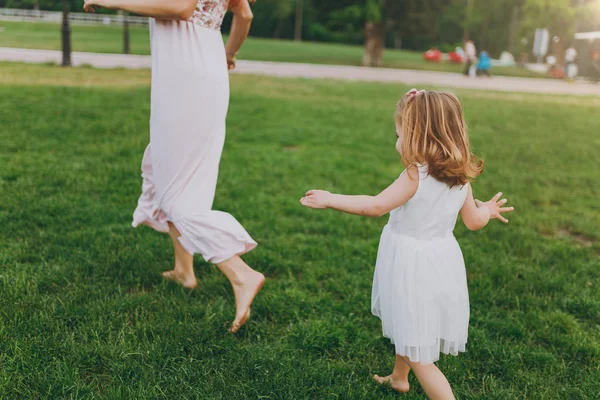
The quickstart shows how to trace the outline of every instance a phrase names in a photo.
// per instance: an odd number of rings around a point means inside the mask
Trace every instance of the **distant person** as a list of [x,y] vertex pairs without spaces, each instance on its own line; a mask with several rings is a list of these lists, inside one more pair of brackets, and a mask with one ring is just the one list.
[[559,78],[562,77],[562,73],[560,68],[558,67],[557,62],[557,57],[553,54],[555,53],[549,53],[547,57],[546,58],[546,63],[548,66],[548,73],[551,77],[555,78]]
[[429,399],[455,399],[447,379],[434,363],[438,361],[441,353],[455,355],[464,352],[468,337],[469,315],[469,299],[464,259],[453,233],[459,213],[468,229],[481,230],[494,218],[506,223],[503,213],[513,211],[499,193],[486,203],[474,199],[471,183],[483,170],[483,163],[472,154],[462,107],[457,97],[448,92],[418,90],[412,89],[397,103],[395,117],[397,140],[396,147],[406,169],[389,187],[376,196],[354,196],[335,194],[320,190],[311,190],[299,201],[306,207],[318,209],[333,209],[356,215],[378,217],[390,213],[389,221],[382,232],[376,264],[373,283],[371,310],[382,322],[383,336],[392,340],[395,351],[395,365],[391,375],[384,377],[373,375],[376,381],[400,392],[409,392],[409,371],[413,371]]
[[578,54],[575,48],[571,44],[565,52],[565,73],[566,77],[571,79],[575,77],[577,67],[575,63]]
[[591,53],[591,61],[593,69],[594,76],[593,76],[596,82],[600,82],[600,48],[595,48]]
[[565,62],[567,66],[570,64],[574,64],[577,56],[578,54],[575,48],[571,45],[572,46],[569,46],[565,52]]
[[486,51],[482,51],[479,57],[479,61],[477,65],[477,76],[484,76],[482,75],[489,77],[491,76],[490,72],[492,65],[492,61],[490,57]]
[[520,68],[526,68],[528,61],[529,56],[528,55],[527,53],[521,53],[520,57],[519,58],[519,62],[518,64]]
[[[174,268],[162,274],[164,278],[193,290],[197,285],[193,264],[193,254],[201,254],[206,261],[216,265],[231,283],[236,301],[236,316],[229,329],[234,334],[250,319],[250,306],[264,283],[264,276],[247,265],[240,256],[254,249],[257,244],[232,215],[213,209],[219,166],[225,138],[230,92],[228,70],[235,69],[236,55],[248,35],[253,15],[248,0],[85,0],[84,11],[94,12],[96,7],[117,9],[150,17],[150,28],[152,63],[150,139],[142,160],[142,192],[133,216],[133,226],[146,225],[156,230],[170,235],[175,255]],[[224,16],[229,9],[234,15],[230,34],[225,45],[220,30]]]
[[465,44],[464,48],[465,56],[465,66],[464,75],[469,76],[470,69],[473,64],[476,60],[476,48],[474,43],[472,40],[468,40]]

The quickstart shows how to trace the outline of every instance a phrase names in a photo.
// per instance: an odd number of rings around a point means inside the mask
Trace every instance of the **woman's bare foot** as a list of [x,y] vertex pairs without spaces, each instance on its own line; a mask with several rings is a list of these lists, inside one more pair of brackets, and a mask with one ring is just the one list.
[[181,235],[174,225],[169,221],[169,233],[173,244],[175,256],[174,270],[162,272],[162,276],[167,280],[175,282],[187,289],[195,289],[198,285],[195,276],[193,266],[193,255],[187,252],[182,246],[178,239]]
[[236,301],[236,317],[228,331],[234,333],[238,332],[241,327],[246,324],[250,317],[251,307],[252,302],[263,286],[265,279],[264,275],[251,269],[245,275],[238,283],[233,283],[232,282]]
[[175,282],[185,288],[192,290],[197,288],[198,284],[196,279],[194,275],[186,274],[181,271],[175,269],[173,270],[162,272],[162,276],[167,280]]
[[408,380],[397,380],[393,378],[393,374],[385,377],[381,377],[376,374],[373,377],[377,382],[383,385],[389,385],[393,389],[397,391],[402,393],[406,393],[410,390],[410,386]]

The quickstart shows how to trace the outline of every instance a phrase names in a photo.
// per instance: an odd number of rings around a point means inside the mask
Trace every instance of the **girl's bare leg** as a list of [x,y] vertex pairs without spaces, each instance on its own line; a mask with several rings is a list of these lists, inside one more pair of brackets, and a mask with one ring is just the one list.
[[261,289],[264,283],[265,278],[262,274],[249,267],[238,255],[231,258],[216,265],[228,278],[233,288],[236,302],[236,317],[228,331],[235,333],[250,319],[250,307],[255,297]]
[[396,354],[395,365],[392,374],[384,377],[381,377],[376,374],[374,375],[374,379],[381,384],[388,384],[395,390],[400,392],[405,393],[409,391],[410,387],[408,380],[408,376],[411,369],[409,365],[402,356]]
[[434,400],[454,400],[455,398],[449,383],[447,379],[435,364],[422,365],[419,363],[414,363],[405,358],[406,361],[413,370],[429,399]]
[[197,281],[194,273],[193,264],[193,255],[187,252],[182,246],[178,239],[181,235],[180,233],[173,224],[169,222],[169,234],[173,244],[175,256],[175,265],[173,270],[164,272],[162,274],[165,279],[173,281],[189,289],[195,289],[197,286]]

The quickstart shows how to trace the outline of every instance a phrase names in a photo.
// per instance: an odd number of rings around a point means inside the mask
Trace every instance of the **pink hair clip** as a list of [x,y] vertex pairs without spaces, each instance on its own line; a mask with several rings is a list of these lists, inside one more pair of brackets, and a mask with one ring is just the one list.
[[416,88],[412,88],[414,89],[409,90],[406,94],[409,100],[419,95],[425,94],[427,92],[424,90],[417,90]]

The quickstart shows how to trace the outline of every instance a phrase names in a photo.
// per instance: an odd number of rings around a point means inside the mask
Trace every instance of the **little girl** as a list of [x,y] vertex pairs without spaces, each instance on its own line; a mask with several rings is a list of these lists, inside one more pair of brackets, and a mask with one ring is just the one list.
[[303,206],[319,209],[330,208],[353,214],[379,217],[391,211],[389,221],[382,233],[375,270],[372,294],[372,313],[381,319],[384,336],[390,339],[395,346],[396,355],[393,373],[386,377],[373,376],[379,383],[388,384],[397,391],[405,392],[409,390],[408,375],[411,368],[430,399],[454,399],[448,380],[434,364],[441,353],[456,355],[465,350],[470,312],[465,268],[462,254],[453,232],[458,213],[469,230],[483,229],[493,217],[507,223],[502,213],[512,211],[513,207],[503,207],[507,201],[499,193],[486,203],[474,200],[470,182],[482,172],[483,163],[472,156],[461,104],[452,93],[412,89],[399,101],[395,113],[397,140],[396,148],[400,154],[406,169],[395,182],[377,196],[351,196],[334,194],[319,190],[311,190],[300,201]]

